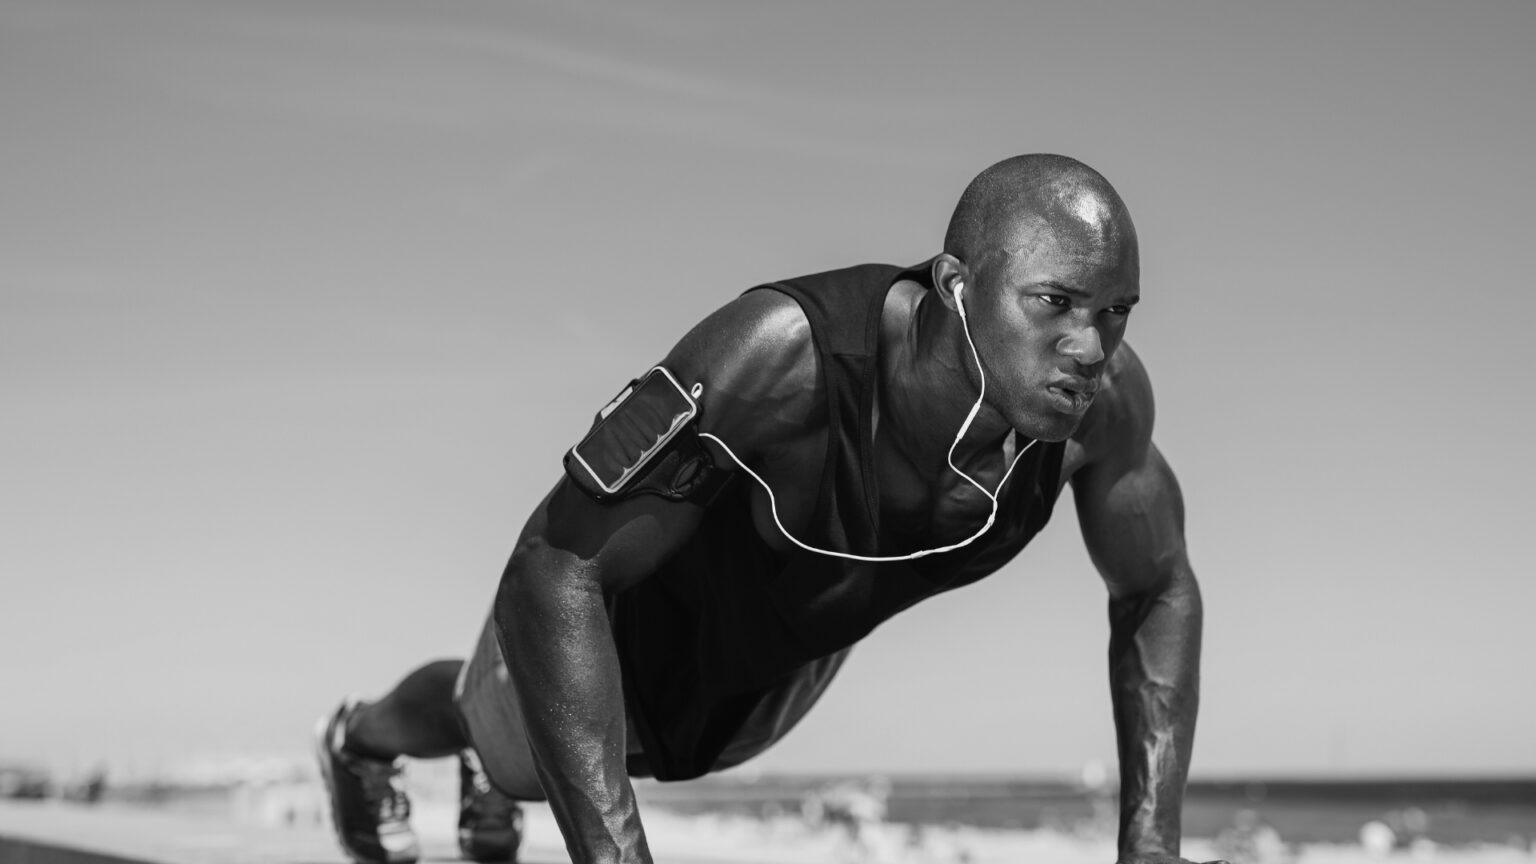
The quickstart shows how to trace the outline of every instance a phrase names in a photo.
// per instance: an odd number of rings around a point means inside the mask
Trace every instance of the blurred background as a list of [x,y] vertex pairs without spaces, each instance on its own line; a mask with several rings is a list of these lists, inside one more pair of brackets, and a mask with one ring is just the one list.
[[[0,765],[62,785],[221,777],[241,766],[303,764],[311,722],[348,692],[376,696],[421,661],[467,653],[524,516],[559,475],[559,457],[620,385],[657,360],[692,323],[755,283],[868,261],[910,264],[936,253],[957,194],[982,167],[1019,152],[1065,152],[1101,170],[1127,199],[1141,235],[1143,295],[1127,336],[1151,371],[1158,399],[1157,442],[1178,473],[1188,505],[1188,539],[1206,599],[1204,694],[1193,777],[1253,799],[1254,781],[1509,782],[1516,821],[1535,818],[1533,575],[1525,524],[1533,513],[1531,275],[1536,8],[1528,3],[788,4],[8,0],[0,5],[0,653]],[[1051,528],[1001,574],[903,614],[867,640],[807,722],[745,775],[1041,778],[1077,787],[1115,765],[1107,685],[1105,596],[1063,499]]]

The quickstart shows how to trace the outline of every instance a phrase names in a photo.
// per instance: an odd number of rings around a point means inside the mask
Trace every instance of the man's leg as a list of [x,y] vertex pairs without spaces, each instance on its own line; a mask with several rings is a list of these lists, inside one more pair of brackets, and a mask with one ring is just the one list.
[[317,756],[329,800],[329,808],[339,843],[350,857],[361,864],[411,864],[419,858],[420,848],[409,821],[410,802],[400,782],[400,763],[395,753],[383,752],[375,747],[359,748],[353,730],[354,720],[369,707],[356,698],[349,698],[320,720],[316,744]]
[[376,702],[359,705],[347,719],[345,737],[347,748],[356,754],[389,761],[402,756],[425,759],[452,756],[469,746],[461,724],[454,698],[455,684],[464,662],[459,660],[441,660],[429,663],[412,672],[399,682],[394,689]]
[[467,736],[458,704],[457,682],[466,663],[456,660],[433,661],[411,672],[377,702],[347,701],[323,722],[319,756],[331,799],[333,819],[341,844],[354,859],[365,864],[408,864],[418,859],[420,850],[408,821],[409,803],[398,781],[399,757],[430,758],[458,756],[460,763],[460,852],[475,861],[513,862],[521,837],[521,812],[514,802],[490,786]]
[[469,744],[478,755],[482,769],[496,789],[517,800],[544,800],[544,795],[537,773],[533,754],[522,715],[520,696],[506,666],[492,620],[488,615],[473,651],[458,677],[455,702],[462,719]]

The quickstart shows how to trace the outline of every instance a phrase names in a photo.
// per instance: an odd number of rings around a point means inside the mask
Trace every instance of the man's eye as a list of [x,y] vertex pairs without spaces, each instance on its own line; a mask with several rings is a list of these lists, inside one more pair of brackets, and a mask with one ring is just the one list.
[[1112,314],[1123,317],[1129,315],[1131,311],[1131,307],[1128,305],[1117,305],[1106,308],[1106,311]]
[[1050,305],[1058,307],[1066,307],[1070,305],[1070,299],[1061,295],[1039,295],[1040,299]]

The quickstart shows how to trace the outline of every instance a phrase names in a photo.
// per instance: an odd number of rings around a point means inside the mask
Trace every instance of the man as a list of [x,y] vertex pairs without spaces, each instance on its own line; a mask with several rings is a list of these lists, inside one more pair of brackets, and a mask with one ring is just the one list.
[[428,664],[375,704],[349,701],[323,722],[321,756],[343,845],[360,861],[399,862],[416,858],[403,795],[392,785],[394,759],[462,754],[464,799],[460,841],[469,858],[512,860],[519,835],[514,800],[548,799],[574,861],[651,862],[630,776],[685,779],[742,763],[777,741],[810,709],[856,641],[894,614],[929,596],[980,579],[1004,565],[1043,527],[1064,484],[1072,482],[1083,539],[1109,590],[1111,683],[1122,777],[1119,858],[1123,864],[1179,863],[1181,803],[1195,727],[1202,612],[1199,590],[1184,549],[1182,500],[1174,476],[1152,442],[1153,404],[1147,373],[1122,338],[1140,290],[1136,234],[1125,205],[1102,175],[1065,156],[1033,155],[1008,159],[982,172],[962,194],[938,256],[912,269],[870,264],[759,287],[738,297],[688,332],[655,371],[625,389],[566,458],[566,474],[530,516],[505,571],[490,618],[470,661]]

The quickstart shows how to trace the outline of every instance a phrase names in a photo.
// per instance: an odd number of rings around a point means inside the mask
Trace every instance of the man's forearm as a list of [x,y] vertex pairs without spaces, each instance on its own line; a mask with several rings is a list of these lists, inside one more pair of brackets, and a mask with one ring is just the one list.
[[1111,599],[1110,673],[1121,777],[1119,850],[1122,861],[1134,860],[1137,856],[1177,855],[1180,843],[1182,801],[1191,755],[1197,714],[1202,621],[1202,603],[1197,582],[1187,567],[1182,567],[1162,591]]
[[651,860],[625,764],[626,731],[621,676],[600,586],[574,572],[553,572],[563,568],[533,565],[515,556],[497,594],[495,616],[498,632],[514,683],[521,695],[523,715],[541,781],[574,862],[581,864],[650,864]]

